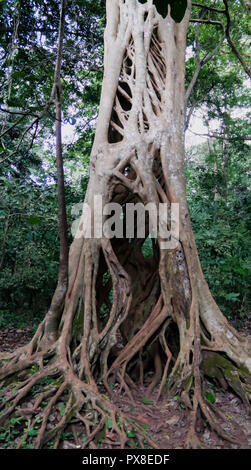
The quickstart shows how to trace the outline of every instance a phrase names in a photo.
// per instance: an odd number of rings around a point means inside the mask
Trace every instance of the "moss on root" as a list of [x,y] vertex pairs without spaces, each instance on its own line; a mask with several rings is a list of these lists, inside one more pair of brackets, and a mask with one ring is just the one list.
[[84,448],[88,447],[93,448],[97,447],[110,448],[114,447],[114,442],[109,440],[109,434],[115,437],[115,447],[130,448],[132,435],[139,448],[145,448],[146,444],[150,448],[156,447],[155,443],[148,437],[143,427],[135,422],[132,427],[130,418],[123,413],[110,401],[109,397],[101,394],[94,384],[86,384],[78,378],[70,367],[61,369],[59,364],[55,378],[55,368],[41,372],[34,368],[25,369],[26,375],[24,379],[24,371],[8,375],[8,386],[2,386],[0,393],[0,435],[7,439],[9,448],[47,448],[49,442],[55,448],[61,447],[62,437],[70,428],[75,429],[75,424],[81,430],[81,434],[85,436],[85,442],[79,440],[79,436],[73,432],[75,446]]
[[242,400],[247,407],[249,407],[249,401],[248,394],[249,384],[251,377],[251,375],[246,368],[239,368],[232,363],[229,359],[227,359],[222,355],[218,353],[214,352],[207,352],[204,356],[203,360],[201,364],[201,369],[204,375],[215,381],[217,381],[219,385],[226,389],[229,386]]

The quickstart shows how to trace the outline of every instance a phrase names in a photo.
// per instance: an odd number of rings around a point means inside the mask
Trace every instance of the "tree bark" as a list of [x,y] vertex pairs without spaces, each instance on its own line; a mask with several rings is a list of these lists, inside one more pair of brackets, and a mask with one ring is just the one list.
[[65,195],[64,176],[63,154],[62,149],[62,97],[61,74],[63,47],[65,20],[67,4],[67,0],[62,0],[61,4],[57,55],[54,74],[54,80],[50,102],[55,96],[56,108],[55,133],[56,137],[56,156],[57,178],[58,208],[59,232],[60,248],[58,278],[58,282],[46,319],[44,340],[48,343],[52,343],[57,339],[58,323],[64,307],[64,303],[68,285],[68,246],[67,221]]
[[[136,237],[110,238],[101,233],[93,239],[79,236],[87,218],[83,211],[76,237],[70,249],[69,264],[69,283],[56,340],[45,347],[43,341],[47,334],[46,325],[48,315],[39,327],[32,341],[18,354],[0,355],[3,367],[0,377],[9,393],[10,386],[6,378],[15,376],[35,365],[39,368],[24,385],[15,396],[8,399],[8,406],[0,417],[2,422],[14,411],[29,391],[45,377],[56,377],[58,386],[51,384],[33,403],[33,409],[37,410],[45,394],[49,394],[50,400],[42,414],[42,422],[35,444],[38,449],[54,437],[56,448],[59,444],[60,436],[70,418],[78,419],[87,437],[84,446],[93,446],[99,432],[105,429],[107,417],[111,419],[113,431],[122,448],[129,446],[128,435],[130,428],[128,418],[100,393],[97,384],[102,379],[109,395],[111,382],[118,382],[131,398],[132,381],[143,381],[150,363],[155,363],[155,375],[148,389],[148,394],[158,385],[158,397],[163,392],[179,393],[187,407],[191,409],[191,424],[186,443],[186,447],[197,447],[201,445],[196,434],[196,422],[201,413],[221,436],[227,439],[234,439],[226,434],[210,403],[205,401],[203,394],[203,382],[206,376],[234,388],[248,407],[248,382],[251,370],[250,348],[246,341],[231,327],[215,303],[202,273],[188,211],[184,173],[185,65],[186,34],[189,20],[190,3],[182,23],[176,24],[169,15],[162,19],[150,0],[143,4],[135,0],[107,0],[107,22],[105,34],[104,76],[96,134],[91,156],[90,177],[85,202],[92,209],[89,229],[93,229],[107,220],[105,213],[100,221],[95,217],[94,204],[95,198],[102,198],[102,204],[119,202],[124,212],[127,202],[155,203],[179,204],[180,240],[173,240],[173,247],[164,248],[162,235],[157,234],[157,243],[153,243],[153,257],[148,259],[142,255],[143,240]],[[49,432],[46,427],[49,416],[60,399],[66,402],[66,410],[61,420]],[[144,447],[142,430],[135,424],[136,436],[140,446]]]

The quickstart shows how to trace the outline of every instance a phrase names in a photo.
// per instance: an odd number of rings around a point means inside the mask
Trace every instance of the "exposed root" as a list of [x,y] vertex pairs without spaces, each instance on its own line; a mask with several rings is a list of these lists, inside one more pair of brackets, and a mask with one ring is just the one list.
[[[142,253],[142,245],[150,231],[151,215],[145,222],[145,239],[140,239],[134,233],[111,239],[102,234],[96,238],[75,238],[70,251],[69,264],[69,285],[61,317],[47,315],[29,344],[16,352],[0,354],[0,426],[15,431],[14,447],[61,448],[66,432],[72,429],[73,446],[85,448],[110,447],[130,448],[134,445],[156,447],[144,430],[114,406],[109,397],[111,378],[119,384],[133,403],[132,389],[137,374],[142,385],[149,367],[154,368],[154,377],[148,389],[149,396],[155,386],[159,385],[157,400],[163,392],[179,394],[185,405],[191,412],[191,420],[186,447],[201,447],[197,427],[201,414],[222,438],[236,442],[224,429],[224,416],[211,404],[206,401],[203,392],[203,382],[206,377],[234,390],[249,408],[251,363],[249,346],[228,323],[214,302],[202,273],[187,207],[184,174],[184,91],[183,74],[188,16],[179,25],[168,19],[160,19],[152,2],[107,2],[107,34],[112,45],[106,53],[104,81],[96,136],[91,157],[90,179],[85,201],[92,210],[90,227],[95,225],[94,201],[96,196],[102,196],[102,203],[119,202],[123,210],[123,226],[126,218],[125,206],[128,202],[153,203],[157,211],[160,202],[167,203],[168,216],[162,227],[168,230],[172,247],[163,248],[163,240],[157,232],[156,243],[152,241],[153,258],[145,259]],[[179,203],[179,236],[171,231],[172,219],[170,208],[172,202]],[[97,383],[102,380],[109,395],[100,394]],[[115,351],[119,335],[123,336],[123,346]],[[86,222],[83,213],[79,226],[78,236]],[[135,365],[137,370],[131,372],[130,366]],[[128,18],[136,18],[131,24]]]
[[[112,447],[129,448],[136,442],[141,449],[147,445],[153,448],[157,445],[148,437],[144,429],[138,424],[133,422],[114,405],[110,401],[108,396],[100,394],[91,384],[87,384],[76,376],[69,364],[55,361],[55,357],[50,364],[38,370],[38,366],[32,366],[19,371],[13,375],[8,368],[7,378],[1,382],[0,403],[0,427],[8,428],[15,421],[16,425],[15,432],[16,437],[13,446],[17,448],[45,448],[52,445],[56,448],[61,447],[64,437],[64,431],[69,428],[71,422],[78,423],[78,432],[73,433],[74,446],[89,447],[101,447],[108,444]],[[128,393],[129,389],[124,380],[124,385]],[[33,364],[38,363],[34,356]]]
[[[63,446],[65,432],[69,433],[70,425],[74,423],[72,435],[72,446],[86,448],[106,447],[111,448],[130,448],[132,441],[142,448],[146,445],[155,449],[156,445],[138,423],[133,422],[115,406],[107,395],[102,395],[93,381],[88,383],[76,374],[73,363],[62,358],[58,360],[60,343],[56,342],[50,349],[38,350],[34,355],[28,355],[29,348],[22,348],[22,356],[26,351],[26,358],[18,361],[20,350],[4,361],[2,356],[0,402],[0,426],[7,428],[16,419],[14,448],[30,447],[41,448],[51,447],[58,448]],[[190,370],[190,375],[184,374],[182,383],[179,376],[176,384],[183,403],[191,411],[190,426],[185,445],[189,448],[202,448],[206,447],[199,437],[198,424],[202,416],[209,426],[223,439],[233,444],[237,444],[233,422],[228,424],[232,429],[226,431],[226,419],[223,413],[204,397],[204,377],[210,378],[222,385],[230,386],[241,398],[248,408],[248,391],[250,376],[247,370],[239,369],[221,354],[214,351],[201,350],[199,331],[192,341],[192,363],[185,366],[184,361],[185,355],[178,355],[174,364],[176,373],[180,371],[180,365],[183,364],[183,369]],[[157,401],[169,380],[174,384],[176,375],[170,374],[172,354],[167,343],[167,333],[170,320],[163,313],[162,303],[160,298],[150,316],[152,321],[146,322],[142,328],[120,353],[104,379],[104,383],[109,394],[108,376],[113,375],[114,381],[120,382],[120,392],[124,389],[133,404],[132,388],[136,386],[127,371],[127,366],[131,358],[141,353],[150,336],[156,344],[156,334],[166,356],[165,364],[159,348],[155,348],[155,365],[158,373],[159,387]],[[156,382],[156,372],[148,390],[152,390]],[[144,379],[143,359],[139,378]],[[161,321],[151,328],[162,313]],[[195,319],[195,331],[199,324]],[[162,325],[159,331],[157,325]]]

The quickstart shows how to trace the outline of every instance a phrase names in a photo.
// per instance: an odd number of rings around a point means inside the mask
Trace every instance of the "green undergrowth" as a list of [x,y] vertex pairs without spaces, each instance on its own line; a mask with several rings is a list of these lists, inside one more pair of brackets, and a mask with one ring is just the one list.
[[30,327],[35,334],[35,332],[39,324],[43,319],[44,313],[37,314],[37,313],[26,311],[22,313],[18,312],[14,310],[0,310],[0,328],[7,328],[12,327],[18,329],[24,329]]

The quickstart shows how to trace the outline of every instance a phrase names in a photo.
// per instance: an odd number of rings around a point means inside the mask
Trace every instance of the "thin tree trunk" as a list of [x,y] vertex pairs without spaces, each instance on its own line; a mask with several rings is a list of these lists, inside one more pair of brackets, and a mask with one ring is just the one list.
[[62,96],[61,73],[64,31],[65,19],[67,4],[67,0],[61,0],[61,6],[59,30],[57,56],[54,75],[54,81],[51,96],[51,98],[55,97],[56,105],[56,120],[55,124],[56,142],[56,155],[57,177],[58,208],[60,251],[58,277],[57,287],[53,297],[46,321],[45,328],[45,342],[54,342],[57,336],[58,323],[63,307],[68,285],[68,252],[67,221],[65,195],[63,158],[62,145]]

